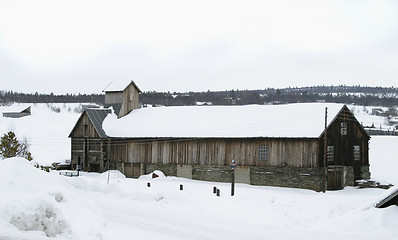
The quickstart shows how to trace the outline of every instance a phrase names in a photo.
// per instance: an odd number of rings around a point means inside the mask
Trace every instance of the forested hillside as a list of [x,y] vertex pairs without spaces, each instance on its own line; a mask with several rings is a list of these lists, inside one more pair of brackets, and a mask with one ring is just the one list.
[[[314,102],[319,101],[354,104],[366,106],[384,106],[389,107],[398,106],[398,88],[350,86],[312,86],[314,87],[294,88],[287,88],[279,89],[269,88],[261,90],[235,90],[217,91],[195,92],[187,92],[183,93],[177,92],[161,92],[151,91],[143,92],[140,97],[141,104],[162,105],[168,106],[175,105],[202,105],[206,104],[217,105],[234,105],[257,104],[274,104],[304,102]],[[68,103],[81,102],[103,104],[105,99],[103,94],[67,94],[63,95],[45,94],[36,93],[32,94],[20,93],[9,91],[0,91],[0,104],[5,105],[13,102],[30,103]]]

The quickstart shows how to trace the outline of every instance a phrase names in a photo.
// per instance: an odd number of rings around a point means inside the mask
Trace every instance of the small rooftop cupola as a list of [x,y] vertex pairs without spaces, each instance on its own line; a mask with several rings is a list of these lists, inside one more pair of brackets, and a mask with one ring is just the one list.
[[116,115],[120,118],[126,115],[135,109],[139,109],[139,95],[141,91],[134,82],[130,80],[131,81],[125,82],[112,82],[104,89],[105,95],[105,107],[110,107],[112,106],[114,110]]

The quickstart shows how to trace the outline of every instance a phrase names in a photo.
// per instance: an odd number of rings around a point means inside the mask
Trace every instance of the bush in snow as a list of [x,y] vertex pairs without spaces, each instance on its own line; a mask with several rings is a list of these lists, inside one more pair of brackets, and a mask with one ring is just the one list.
[[11,131],[7,132],[9,133],[4,134],[0,141],[0,157],[3,158],[19,157],[23,157],[29,160],[33,159],[31,154],[29,151],[29,144],[27,138],[25,138],[21,141],[19,141],[16,137],[15,133]]

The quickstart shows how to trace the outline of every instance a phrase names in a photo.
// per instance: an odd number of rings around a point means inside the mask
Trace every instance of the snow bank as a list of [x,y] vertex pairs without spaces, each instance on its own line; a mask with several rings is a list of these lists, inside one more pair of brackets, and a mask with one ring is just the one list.
[[[70,227],[69,225],[62,215],[62,213],[51,203],[36,199],[26,204],[23,212],[14,212],[10,221],[11,224],[15,226],[19,229],[25,231],[36,231],[43,232],[48,237],[54,237],[58,235],[70,234]],[[57,199],[63,199],[62,198],[55,198]]]
[[63,177],[42,171],[33,167],[31,163],[22,158],[11,158],[0,161],[0,190],[1,194],[0,201],[0,239],[8,238],[13,239],[42,239],[47,237],[51,237],[55,239],[101,239],[102,234],[101,231],[105,224],[105,220],[97,209],[91,203],[86,200],[79,197],[79,192],[67,183]]
[[155,178],[165,178],[166,176],[162,171],[156,170],[155,171],[149,174],[140,176],[139,179],[142,180],[149,180],[154,179],[154,173],[157,177]]

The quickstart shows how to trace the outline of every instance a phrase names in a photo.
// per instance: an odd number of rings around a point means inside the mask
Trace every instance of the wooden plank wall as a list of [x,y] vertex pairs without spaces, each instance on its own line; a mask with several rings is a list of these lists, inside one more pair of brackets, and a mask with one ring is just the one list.
[[93,125],[88,116],[86,112],[80,117],[80,118],[77,123],[70,136],[70,137],[75,138],[85,137],[94,138],[99,138],[99,136],[95,129],[94,125]]
[[[127,147],[125,144],[112,144],[113,147],[112,154],[117,155],[124,161],[135,163],[142,163],[140,162],[163,164],[189,164],[212,165],[229,165],[232,159],[236,160],[237,165],[244,166],[262,165],[267,166],[315,167],[319,166],[318,165],[319,148],[317,139],[217,139],[200,139],[194,140],[173,139],[169,140],[147,141],[139,140],[130,140]],[[269,150],[268,157],[268,161],[258,161],[258,147],[267,145]],[[122,156],[128,151],[127,156]]]
[[123,95],[121,109],[119,115],[119,117],[122,117],[129,113],[131,110],[139,108],[139,93],[137,89],[135,88],[133,84],[131,84],[123,91]]
[[107,92],[105,95],[105,103],[108,104],[122,103],[123,95],[122,97],[122,92]]
[[127,141],[122,139],[118,139],[120,140],[111,140],[110,144],[110,148],[109,157],[110,161],[121,162],[128,162],[128,145],[129,145]]
[[[357,145],[360,146],[360,165],[369,166],[369,158],[368,154],[369,146],[369,137],[351,112],[345,107],[342,112],[336,117],[333,123],[328,127],[327,134],[327,146],[334,146],[334,161],[328,163],[328,165],[337,165],[352,166],[354,165],[353,156],[353,146]],[[341,130],[341,123],[345,123],[347,127],[346,135],[342,135]],[[323,154],[324,142],[321,140],[320,145],[321,150],[318,158],[323,159]],[[324,139],[323,133],[320,139]],[[321,160],[321,167],[323,164]]]

